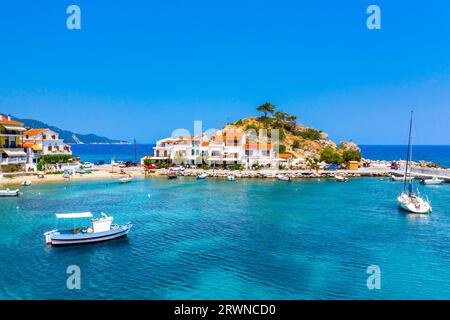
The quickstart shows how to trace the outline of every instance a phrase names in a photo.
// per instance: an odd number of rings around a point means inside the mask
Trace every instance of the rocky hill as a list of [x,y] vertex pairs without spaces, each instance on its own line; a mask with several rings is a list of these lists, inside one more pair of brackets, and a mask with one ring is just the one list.
[[[293,158],[314,159],[317,161],[324,161],[330,163],[339,163],[355,159],[357,161],[360,157],[360,148],[355,144],[351,142],[340,142],[338,145],[334,142],[328,139],[328,134],[320,130],[298,123],[297,118],[281,111],[275,112],[272,108],[272,112],[265,113],[265,115],[258,117],[250,117],[239,120],[231,124],[226,125],[222,130],[241,130],[245,131],[253,129],[258,133],[262,129],[266,129],[269,137],[272,129],[279,129],[279,152],[292,154]],[[257,142],[263,142],[260,138],[256,138]],[[272,113],[271,117],[266,113]],[[259,111],[265,111],[258,108]]]

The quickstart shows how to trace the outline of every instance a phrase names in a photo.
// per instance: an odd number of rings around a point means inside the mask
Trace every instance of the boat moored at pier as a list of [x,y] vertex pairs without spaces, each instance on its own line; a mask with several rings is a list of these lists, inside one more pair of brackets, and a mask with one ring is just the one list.
[[422,179],[420,182],[421,184],[426,185],[438,185],[443,183],[445,181],[442,179],[440,179],[436,177],[434,177],[430,179]]

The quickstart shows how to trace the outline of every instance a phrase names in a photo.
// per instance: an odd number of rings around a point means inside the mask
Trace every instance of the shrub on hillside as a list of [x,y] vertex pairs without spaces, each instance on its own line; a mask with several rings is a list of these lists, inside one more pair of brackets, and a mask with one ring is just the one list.
[[337,150],[331,147],[325,147],[321,152],[320,156],[320,160],[329,164],[338,164],[342,163],[342,159],[341,155],[337,152]]

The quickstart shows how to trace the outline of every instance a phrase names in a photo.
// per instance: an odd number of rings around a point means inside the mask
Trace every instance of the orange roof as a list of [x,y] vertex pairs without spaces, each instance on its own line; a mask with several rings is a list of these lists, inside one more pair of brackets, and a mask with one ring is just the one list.
[[271,150],[272,148],[272,144],[268,143],[270,144],[260,143],[262,144],[245,144],[245,149],[252,149],[267,150]]
[[31,129],[29,130],[24,132],[24,135],[35,135],[46,132],[47,131],[49,131],[49,129]]
[[16,125],[21,126],[25,125],[23,123],[13,120],[8,120],[8,118],[2,114],[0,112],[0,123],[5,124]]
[[286,159],[292,158],[292,155],[288,153],[279,153],[278,156],[279,158]]
[[205,147],[208,146],[209,146],[209,142],[207,141],[205,141],[200,144]]

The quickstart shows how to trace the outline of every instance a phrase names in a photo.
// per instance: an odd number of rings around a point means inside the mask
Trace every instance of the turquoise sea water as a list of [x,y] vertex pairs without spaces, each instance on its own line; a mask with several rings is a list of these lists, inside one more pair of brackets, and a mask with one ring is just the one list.
[[[234,182],[208,179],[203,181],[187,178],[172,179],[139,179],[127,185],[120,185],[115,181],[102,181],[37,184],[23,190],[24,194],[17,198],[0,198],[0,298],[15,299],[416,299],[450,298],[450,185],[423,187],[433,204],[434,212],[428,217],[408,215],[398,210],[395,200],[402,184],[374,178],[353,179],[346,183],[337,183],[332,180],[300,180],[289,183],[270,180],[242,180]],[[42,233],[57,226],[54,213],[78,211],[109,212],[117,223],[133,222],[134,226],[127,238],[99,244],[69,247],[46,247]],[[67,290],[66,285],[66,267],[77,264],[81,269],[81,290]],[[368,290],[366,267],[377,264],[381,269],[381,290]]]

